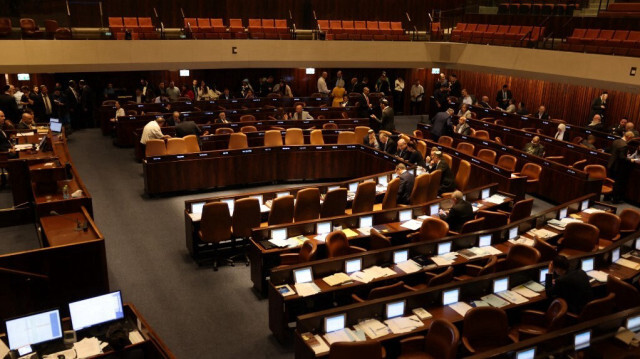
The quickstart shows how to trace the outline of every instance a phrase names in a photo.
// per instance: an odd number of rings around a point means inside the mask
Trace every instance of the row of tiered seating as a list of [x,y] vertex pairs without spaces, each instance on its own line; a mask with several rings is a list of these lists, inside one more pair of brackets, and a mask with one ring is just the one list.
[[109,17],[108,19],[110,32],[113,34],[113,37],[119,40],[125,39],[127,32],[131,34],[131,39],[160,39],[160,34],[156,31],[156,27],[154,26],[150,17]]
[[242,19],[229,19],[229,25],[225,26],[222,18],[184,18],[184,27],[185,31],[191,38],[222,39],[228,39],[232,38],[241,39],[245,39],[249,37],[257,39],[291,39],[291,32],[286,19],[249,19],[249,23],[247,29],[247,33],[243,24]]
[[535,44],[544,36],[545,28],[533,26],[473,24],[467,23],[458,23],[451,34],[450,41],[470,43],[479,43],[496,45],[517,46],[531,46]]
[[575,9],[580,9],[580,3],[575,0],[510,0],[499,5],[498,10],[498,14],[523,14],[546,15],[563,15],[572,16]]
[[598,16],[609,17],[640,17],[640,3],[637,2],[633,3],[610,3],[606,10],[600,12]]
[[[56,20],[44,20],[45,31],[42,31],[33,19],[29,18],[20,18],[20,25],[22,37],[24,39],[71,39],[71,31],[67,28],[60,28]],[[9,37],[12,33],[12,24],[10,18],[0,18],[0,37]]]
[[585,52],[607,54],[614,54],[624,56],[640,56],[640,31],[616,30],[586,29],[575,28],[572,35],[566,38],[566,42],[562,43],[561,48],[566,51]]
[[400,41],[410,41],[410,36],[404,32],[401,22],[373,21],[332,20],[317,20],[318,26],[318,30],[325,35],[325,40],[377,40]]

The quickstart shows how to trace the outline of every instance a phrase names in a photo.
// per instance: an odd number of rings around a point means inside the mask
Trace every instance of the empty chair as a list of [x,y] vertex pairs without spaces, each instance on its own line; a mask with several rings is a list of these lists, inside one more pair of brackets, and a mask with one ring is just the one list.
[[369,249],[372,250],[382,249],[391,247],[391,243],[390,238],[383,235],[375,229],[373,227],[370,231]]
[[[470,233],[482,230],[482,229],[484,225],[484,218],[476,218],[478,219],[473,219],[465,222],[462,226],[459,233],[460,234]],[[455,234],[455,232],[451,231],[450,232],[451,234]]]
[[0,37],[6,37],[10,35],[11,35],[12,30],[12,26],[11,19],[7,17],[0,17]]
[[438,218],[428,217],[423,221],[419,232],[412,234],[406,237],[409,238],[414,242],[430,241],[439,239],[443,238],[448,234],[449,228],[447,222]]
[[309,239],[302,243],[299,253],[284,253],[280,254],[280,266],[299,264],[308,262],[313,260],[316,258],[317,248],[317,241],[314,239]]
[[251,125],[249,126],[243,126],[240,128],[240,132],[242,133],[257,132],[257,128],[255,126],[251,126]]
[[435,319],[432,323],[426,335],[424,336],[415,336],[400,340],[401,352],[397,359],[429,359],[433,358],[444,359],[455,359],[457,351],[460,336],[458,330],[451,322],[441,319]]
[[336,123],[330,122],[328,123],[323,124],[322,129],[334,130],[338,129],[338,127]]
[[425,272],[425,283],[414,286],[415,289],[420,290],[433,287],[440,285],[447,284],[453,280],[454,268],[450,265],[447,269],[440,273]]
[[294,211],[294,221],[296,222],[317,219],[320,214],[320,192],[318,188],[307,188],[301,190],[297,192]]
[[283,144],[281,132],[278,130],[267,130],[269,131],[265,131],[264,140],[264,145],[265,147],[269,147],[282,146]]
[[355,137],[355,133],[351,131],[342,131],[338,133],[337,144],[342,145],[352,144],[356,143]]
[[138,31],[138,21],[136,17],[124,17],[123,20],[124,28],[129,31],[134,32],[134,33]]
[[227,30],[223,23],[223,19],[219,18],[211,18],[210,21],[211,27],[213,32],[218,33],[226,33]]
[[456,280],[466,280],[471,278],[493,273],[495,272],[498,259],[498,256],[493,255],[488,257],[484,263],[480,265],[476,264],[465,264],[465,274],[456,277]]
[[575,222],[573,223],[569,223],[565,228],[563,237],[558,240],[558,244],[561,249],[558,253],[569,257],[587,252],[592,252],[598,249],[599,235],[599,230],[596,226],[586,223],[581,223]]
[[470,156],[473,156],[475,148],[475,146],[473,144],[465,142],[459,142],[456,148],[459,152],[466,154]]
[[234,130],[230,128],[222,127],[216,129],[214,134],[216,135],[225,134],[230,134],[234,133]]
[[[218,253],[219,243],[225,241],[230,241],[232,232],[231,233],[232,220],[229,211],[228,203],[222,202],[210,202],[204,205],[201,218],[200,229],[198,233],[200,240],[206,243],[211,243],[213,247],[214,270],[217,271],[218,267]],[[230,264],[232,264],[232,260],[225,260]]]
[[397,195],[399,190],[400,180],[399,178],[395,178],[387,184],[386,192],[381,205],[381,210],[389,209],[397,207]]
[[414,186],[410,195],[409,202],[410,200],[410,205],[414,205],[424,203],[428,201],[428,193],[430,177],[431,177],[429,173],[425,173],[420,175],[415,178]]
[[591,224],[595,226],[599,229],[599,242],[601,246],[605,246],[609,244],[613,241],[617,241],[620,237],[620,229],[621,219],[616,215],[611,213],[603,212],[599,212],[597,213],[592,213],[589,217],[587,223]]
[[186,146],[186,149],[188,153],[193,153],[200,152],[200,147],[198,141],[198,139],[196,135],[188,135],[183,138],[185,142]]
[[240,122],[255,122],[256,120],[255,116],[247,114],[248,115],[242,115],[240,118]]
[[188,153],[187,148],[184,138],[170,138],[168,139],[167,140],[167,155],[172,155]]
[[414,130],[413,132],[413,136],[419,139],[424,139],[424,136],[421,130]]
[[613,310],[615,303],[616,293],[609,293],[606,297],[598,299],[593,300],[587,303],[579,314],[577,315],[574,313],[568,312],[568,316],[572,318],[576,322],[580,323],[601,317],[610,314]]
[[339,188],[338,189],[334,189],[327,192],[324,197],[324,200],[321,206],[321,210],[320,214],[321,218],[325,218],[339,216],[344,215],[346,210],[347,202],[347,188]]
[[621,211],[619,216],[621,221],[620,226],[620,230],[621,235],[635,232],[640,226],[640,212],[634,209],[627,208]]
[[488,211],[484,210],[480,210],[476,212],[476,219],[480,218],[484,218],[485,220],[483,225],[483,229],[492,229],[507,225],[509,220],[509,215],[501,212]]
[[352,342],[338,342],[334,343],[330,346],[329,359],[350,359],[358,357],[370,359],[383,359],[385,356],[385,352],[378,340],[367,340],[366,341]]
[[533,247],[539,251],[541,256],[540,261],[549,261],[554,259],[557,255],[557,248],[548,243],[544,239],[538,238],[534,238],[534,243]]
[[20,18],[20,26],[22,33],[22,38],[43,38],[44,32],[40,30],[33,19],[29,18]]
[[233,149],[241,149],[248,148],[248,144],[247,137],[245,133],[231,133],[229,137],[228,149],[232,150]]
[[533,206],[533,201],[535,201],[531,198],[516,202],[513,207],[509,216],[509,223],[515,222],[530,216]]
[[583,170],[587,162],[586,158],[581,160],[579,160],[573,163],[570,167],[575,168],[579,170]]
[[515,173],[512,175],[523,176],[527,177],[527,181],[526,192],[536,192],[538,188],[539,183],[539,179],[542,169],[540,165],[533,163],[529,162],[524,165],[519,173]]
[[161,139],[151,139],[147,141],[145,149],[145,155],[146,157],[157,156],[162,156],[167,154],[167,150],[166,148],[165,141]]
[[108,22],[110,31],[115,34],[115,33],[119,33],[124,32],[124,27],[123,18],[121,17],[108,17]]
[[511,247],[506,257],[498,260],[497,267],[498,270],[507,270],[535,264],[539,262],[541,256],[537,249],[532,247],[520,244],[516,244]]
[[243,33],[244,31],[244,27],[242,23],[242,19],[229,19],[229,31],[233,33]]
[[318,129],[311,131],[310,138],[310,144],[313,145],[324,145],[324,140],[322,130]]
[[366,250],[362,248],[354,246],[350,246],[349,242],[345,234],[341,231],[334,231],[327,235],[326,240],[327,254],[328,258],[330,258],[352,254],[357,253],[365,252]]
[[428,190],[427,201],[431,201],[437,198],[439,187],[440,189],[440,184],[442,172],[441,170],[435,170],[437,171],[433,171],[430,175],[429,185]]
[[558,298],[552,301],[546,312],[544,312],[533,310],[523,310],[521,313],[521,319],[518,325],[514,328],[519,334],[519,339],[522,340],[526,338],[541,335],[561,328],[564,324],[568,310],[568,306],[565,300],[560,298]]
[[[246,265],[249,266],[249,260],[246,251],[252,229],[260,226],[261,220],[260,201],[256,198],[242,198],[234,201],[234,208],[232,216],[232,237],[235,239],[241,239],[243,243],[243,248],[242,253],[235,256],[236,257],[243,257]],[[234,257],[229,258],[233,259]]]
[[453,138],[452,138],[448,136],[440,136],[438,140],[438,144],[449,147],[451,147],[453,143]]
[[463,191],[466,189],[470,176],[471,168],[471,164],[465,160],[461,160],[459,164],[455,179],[455,183],[458,190]]
[[630,284],[611,275],[607,277],[607,292],[615,294],[615,304],[617,311],[621,311],[629,309],[638,306],[638,303],[640,303],[640,294],[637,288]]
[[362,299],[361,297],[356,294],[352,294],[353,300],[358,303],[362,303],[367,300],[371,300],[390,296],[415,291],[416,289],[404,284],[404,282],[400,281],[393,284],[372,289],[367,295],[366,299]]
[[607,177],[606,169],[603,165],[591,164],[593,165],[588,165],[584,167],[584,171],[588,173],[588,179],[603,180],[603,184],[602,186],[601,193],[606,196],[611,195],[613,191],[613,187],[615,182],[611,179]]
[[480,159],[490,163],[495,163],[496,153],[495,151],[488,149],[480,149],[478,152],[477,157]]
[[463,344],[468,351],[472,353],[478,353],[513,343],[518,341],[514,334],[509,334],[508,319],[504,310],[498,308],[488,307],[477,307],[469,310],[464,317],[462,340]]
[[355,196],[353,201],[351,214],[354,214],[373,211],[373,207],[375,200],[375,193],[376,183],[372,181],[366,181],[358,185]]
[[423,159],[426,158],[427,152],[427,145],[425,141],[420,140],[418,141],[417,142],[417,148],[418,150],[421,154]]
[[294,207],[294,197],[291,195],[284,196],[273,199],[268,219],[268,224],[269,226],[281,224],[287,224],[293,222]]
[[370,128],[366,126],[356,126],[354,131],[355,139],[355,143],[359,144],[363,144],[365,136],[367,136],[368,132]]
[[509,155],[502,155],[499,159],[497,165],[510,171],[515,171],[517,162],[517,158],[513,156]]
[[304,139],[302,129],[298,128],[290,128],[286,130],[285,137],[285,145],[289,146],[296,145],[304,145]]

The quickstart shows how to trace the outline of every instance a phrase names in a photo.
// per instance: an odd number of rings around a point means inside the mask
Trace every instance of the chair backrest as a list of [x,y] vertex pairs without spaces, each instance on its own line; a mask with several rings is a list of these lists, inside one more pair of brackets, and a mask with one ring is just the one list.
[[584,167],[584,171],[587,172],[589,179],[605,179],[607,176],[606,168],[604,166],[596,164],[592,164]]
[[264,141],[264,146],[267,147],[282,146],[283,144],[281,132],[278,130],[267,130],[266,132],[265,130]]
[[363,144],[364,142],[364,137],[367,136],[368,132],[370,128],[366,126],[356,126],[354,131],[355,137],[355,143],[359,144]]
[[434,276],[428,281],[427,286],[429,287],[433,287],[451,282],[453,280],[454,270],[453,266],[449,266],[445,271]]
[[334,343],[330,346],[329,359],[352,359],[357,357],[371,359],[383,359],[383,354],[382,347],[379,341],[375,340],[365,340],[367,341],[351,342],[338,342]]
[[438,140],[438,144],[449,147],[451,147],[453,143],[453,138],[448,136],[440,136]]
[[167,154],[166,144],[165,146],[165,141],[161,139],[151,139],[147,141],[145,151],[145,155],[146,157],[167,155],[165,154]]
[[461,160],[459,164],[455,179],[455,182],[459,190],[464,191],[466,188],[469,181],[471,169],[471,164],[465,160]]
[[386,248],[391,247],[391,242],[389,238],[383,235],[375,229],[373,227],[370,231],[370,234],[369,249],[372,250],[382,249]]
[[519,220],[530,216],[533,206],[533,199],[531,198],[516,202],[513,207],[511,213],[509,217],[509,222],[514,222]]
[[564,323],[568,309],[568,305],[566,301],[561,298],[556,298],[550,305],[545,314],[545,327],[547,332],[552,331],[558,329],[562,327]]
[[535,180],[539,179],[540,174],[543,168],[539,165],[534,163],[528,162],[529,163],[524,164],[520,172],[522,176],[523,175],[528,177],[528,180]]
[[249,125],[247,126],[243,126],[240,128],[240,132],[242,133],[257,132],[257,128],[255,126]]
[[347,188],[339,188],[328,191],[325,195],[324,200],[321,206],[321,218],[335,217],[336,216],[344,215],[347,203]]
[[342,131],[338,133],[337,144],[344,144],[342,145],[349,144],[354,144],[355,142],[355,133],[351,131]]
[[443,154],[443,159],[449,166],[449,168],[453,168],[453,161],[451,155],[444,153]]
[[20,20],[20,24],[21,30],[26,31],[35,31],[37,27],[37,26],[34,20],[30,18],[21,18]]
[[209,243],[218,243],[227,240],[231,238],[231,232],[232,220],[229,211],[228,203],[223,202],[210,202],[204,205],[202,213],[200,226],[202,234],[202,240]]
[[448,223],[438,218],[431,217],[427,217],[422,223],[420,228],[419,235],[413,238],[419,241],[430,241],[439,239],[445,237],[448,233],[449,228]]
[[284,196],[273,199],[269,216],[268,221],[268,226],[274,225],[291,223],[293,222],[294,204],[294,197],[291,195]]
[[224,127],[219,127],[221,128],[217,128],[214,133],[215,135],[224,134],[230,134],[234,133],[234,130],[230,128]]
[[430,181],[431,176],[428,172],[420,175],[415,178],[414,186],[410,195],[410,205],[414,205],[428,202],[428,192]]
[[549,261],[554,259],[557,255],[557,250],[543,239],[535,238],[533,247],[537,249],[541,256],[540,261]]
[[476,218],[484,218],[485,220],[483,227],[483,229],[492,229],[500,227],[508,224],[509,216],[506,214],[498,212],[482,210],[476,211]]
[[231,133],[229,137],[228,149],[239,149],[248,148],[248,142],[247,137],[245,133]]
[[456,149],[460,152],[461,152],[470,156],[473,156],[475,148],[475,146],[473,144],[465,142],[460,142],[456,147]]
[[562,242],[562,246],[568,248],[578,250],[585,252],[591,252],[597,249],[600,230],[596,226],[586,223],[573,222],[566,225]]
[[424,136],[422,131],[420,130],[414,130],[413,132],[413,136],[419,139],[424,139]]
[[505,311],[499,308],[489,307],[476,307],[469,310],[464,317],[463,326],[463,339],[473,348],[479,345],[486,346],[491,344],[500,346],[508,341],[508,319]]
[[196,135],[188,135],[183,138],[185,142],[187,150],[187,152],[192,153],[200,152],[200,147],[198,141],[198,139]]
[[464,223],[461,228],[460,233],[461,234],[469,233],[479,231],[483,229],[485,218],[479,218],[471,220],[470,220]]
[[500,157],[497,164],[498,166],[506,169],[510,171],[515,171],[516,166],[517,162],[517,158],[513,156],[504,154]]
[[488,131],[484,130],[476,130],[475,133],[474,137],[481,139],[489,140],[490,138]]
[[632,285],[626,282],[615,277],[610,275],[607,279],[607,291],[610,293],[615,293],[615,303],[617,311],[621,311],[635,307],[640,303],[640,294],[638,290]]
[[433,171],[430,175],[429,185],[428,190],[427,201],[430,201],[436,199],[438,194],[438,191],[440,187],[440,183],[442,174],[442,170],[435,170],[437,171]]
[[46,32],[51,34],[55,32],[59,27],[58,22],[55,20],[45,20],[44,23]]
[[312,130],[310,136],[310,144],[313,145],[324,145],[324,141],[323,137],[322,130],[318,129],[314,130]]
[[294,221],[296,222],[316,219],[319,218],[320,212],[320,192],[318,188],[306,188],[298,191],[295,203],[294,214]]
[[294,145],[304,145],[304,138],[303,134],[302,129],[298,128],[290,128],[286,130],[285,137],[285,145],[289,146]]
[[432,323],[427,334],[426,333],[424,348],[428,356],[432,358],[447,359],[452,359],[456,358],[457,350],[460,337],[458,329],[449,321],[442,319],[435,319]]
[[621,220],[620,229],[621,232],[632,232],[637,230],[640,225],[640,211],[633,209],[627,208],[622,210],[619,216]]
[[480,276],[493,273],[496,271],[496,267],[498,259],[498,257],[494,255],[489,257],[485,265],[477,272],[477,276]]
[[370,291],[367,297],[367,300],[377,299],[399,294],[406,293],[412,291],[409,287],[405,286],[404,281],[400,281],[393,284],[385,286],[375,288]]
[[298,257],[298,263],[302,263],[311,261],[315,259],[317,251],[317,241],[314,239],[307,239],[302,245]]
[[520,244],[516,244],[510,248],[505,261],[505,269],[510,269],[517,268],[538,263],[541,257],[540,252],[536,249],[532,247],[525,245]]
[[167,139],[167,154],[170,155],[183,154],[188,152],[185,140],[182,138],[171,138]]
[[242,199],[235,200],[234,205],[234,209],[232,217],[232,226],[233,236],[237,238],[247,238],[251,236],[251,230],[260,226],[261,221],[260,202],[257,198],[244,198]]
[[327,254],[328,258],[332,258],[349,254],[349,242],[345,234],[341,231],[334,231],[327,235],[325,241],[327,249]]
[[578,322],[583,322],[587,321],[610,314],[613,310],[615,302],[616,293],[609,293],[606,297],[598,299],[593,300],[587,303],[580,314],[578,318]]
[[600,232],[599,237],[607,240],[611,240],[616,239],[620,232],[620,228],[621,220],[617,215],[611,213],[603,212],[599,212],[597,213],[592,213],[589,217],[587,223],[591,224],[597,227]]
[[330,123],[327,123],[323,124],[322,128],[325,129],[338,129],[338,127],[336,123],[328,122]]
[[399,190],[400,180],[399,178],[395,178],[387,184],[386,192],[382,202],[382,210],[388,209],[395,208],[397,207],[397,195]]
[[488,149],[480,149],[477,155],[477,157],[487,162],[491,163],[495,163],[496,153],[495,151]]
[[426,158],[427,152],[427,146],[426,142],[422,140],[418,140],[417,143],[417,148],[418,150],[421,154],[423,159]]
[[352,214],[355,214],[365,212],[369,212],[373,210],[373,206],[375,201],[375,193],[376,183],[372,181],[366,181],[358,185],[352,206]]

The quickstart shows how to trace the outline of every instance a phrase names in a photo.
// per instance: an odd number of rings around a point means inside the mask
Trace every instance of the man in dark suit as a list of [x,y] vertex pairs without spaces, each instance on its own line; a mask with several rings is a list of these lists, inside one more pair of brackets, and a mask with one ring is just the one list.
[[590,118],[592,118],[597,114],[601,116],[601,118],[604,117],[607,106],[608,93],[607,92],[603,92],[600,96],[593,100],[591,107]]
[[462,96],[462,88],[460,83],[457,79],[457,75],[455,74],[451,74],[449,80],[450,95],[459,98]]
[[452,197],[454,204],[449,210],[448,214],[444,213],[445,215],[443,219],[449,224],[449,229],[453,231],[459,232],[465,222],[472,220],[474,216],[472,205],[463,198],[464,197],[462,192],[458,190],[453,192]]
[[49,95],[47,87],[43,84],[40,88],[40,92],[34,99],[34,111],[36,122],[48,122],[52,116],[53,112],[53,101]]
[[401,138],[401,139],[398,140],[397,145],[397,150],[395,154],[395,155],[403,160],[408,161],[410,155],[409,151],[407,147],[407,144],[405,140]]
[[498,102],[498,107],[505,109],[509,106],[509,101],[513,98],[512,93],[508,88],[507,84],[503,85],[502,90],[497,92],[496,99],[497,104]]
[[81,126],[90,128],[94,127],[93,120],[93,112],[95,100],[93,91],[88,84],[86,84],[84,80],[79,80],[80,96],[80,103],[82,122]]
[[455,186],[454,177],[452,172],[447,162],[443,160],[443,156],[441,151],[434,151],[429,166],[432,172],[436,170],[440,170],[442,174],[441,175],[440,187],[438,193],[441,194],[447,192],[451,192],[455,190]]
[[74,80],[69,80],[69,86],[65,92],[65,96],[67,100],[67,108],[69,112],[71,120],[71,125],[74,130],[80,128],[81,111],[80,100],[80,94],[76,84]]
[[365,86],[362,93],[359,97],[358,102],[357,113],[359,118],[370,118],[370,117],[372,113],[372,106],[370,102],[369,95],[369,88]]
[[570,271],[570,264],[567,258],[563,256],[556,256],[549,264],[549,270],[546,276],[545,284],[546,296],[550,299],[561,298],[567,301],[569,313],[579,314],[587,303],[592,300],[593,294],[589,279],[586,273],[580,267]]
[[432,126],[430,131],[433,141],[437,142],[440,136],[448,134],[451,129],[452,125],[451,119],[454,111],[451,107],[445,111],[437,113],[434,117],[432,121]]
[[623,117],[620,121],[618,125],[613,126],[611,129],[611,134],[622,137],[626,131],[626,125],[628,121],[627,117]]
[[179,115],[177,118],[174,118],[175,124],[176,137],[182,138],[189,135],[195,135],[200,143],[200,136],[205,136],[209,134],[209,131],[202,132],[201,130],[194,121],[183,120]]
[[381,120],[374,114],[370,115],[372,120],[374,120],[379,127],[379,130],[383,130],[391,132],[395,131],[394,114],[393,108],[390,107],[386,99],[382,98],[380,101],[380,107],[382,110]]
[[397,204],[410,204],[410,196],[413,189],[415,180],[415,176],[410,172],[406,170],[406,166],[403,164],[398,164],[395,170],[400,182],[397,197]]
[[364,137],[363,141],[365,146],[368,146],[376,149],[379,150],[381,149],[381,144],[377,137],[375,133],[375,131],[370,129],[368,132],[368,134]]
[[228,100],[230,100],[234,98],[232,94],[231,94],[229,89],[227,88],[225,88],[222,95],[220,95],[219,99]]
[[394,154],[396,153],[397,149],[397,145],[393,139],[386,133],[382,131],[379,135],[381,150],[393,155]]
[[627,131],[622,138],[614,140],[611,146],[611,155],[608,162],[607,167],[610,177],[615,181],[612,194],[612,201],[615,205],[621,203],[629,173],[630,161],[627,157],[628,147],[628,142],[633,138],[633,134],[631,131]]
[[3,126],[5,122],[5,117],[4,113],[0,110],[0,152],[5,152],[10,151],[13,147],[12,143],[10,141],[8,136],[2,129]]
[[13,97],[14,89],[12,85],[5,85],[3,88],[2,94],[0,94],[0,111],[3,112],[7,119],[15,123],[19,120],[20,112],[17,105],[15,97]]

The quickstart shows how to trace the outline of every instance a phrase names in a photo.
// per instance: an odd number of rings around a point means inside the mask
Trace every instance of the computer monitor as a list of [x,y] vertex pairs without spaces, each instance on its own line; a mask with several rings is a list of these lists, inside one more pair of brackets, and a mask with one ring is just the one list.
[[581,263],[581,267],[583,271],[588,272],[593,270],[594,268],[594,258],[585,258],[587,259],[582,259]]
[[230,215],[233,215],[235,202],[234,203],[234,199],[222,199],[221,202],[227,203],[229,210]]
[[589,208],[589,200],[587,199],[581,202],[580,210],[583,211]]
[[299,269],[293,271],[295,282],[297,284],[305,283],[309,283],[313,281],[312,268],[310,267],[307,267]]
[[398,250],[400,251],[395,251],[393,254],[393,260],[395,264],[396,264],[407,261],[408,259],[408,250]]
[[275,240],[284,240],[288,238],[287,235],[287,229],[285,228],[281,228],[279,229],[275,229],[271,230],[271,238]]
[[354,193],[357,191],[358,183],[356,182],[354,183],[352,183],[348,184],[348,191]]
[[451,250],[452,242],[450,241],[447,242],[439,243],[437,247],[437,254],[439,255],[443,255],[451,252]]
[[479,238],[479,245],[477,246],[482,247],[491,246],[491,242],[492,238],[491,234],[486,234],[488,235],[481,235]]
[[59,309],[55,309],[5,321],[10,350],[16,350],[28,346],[62,338],[63,332],[61,326]]
[[279,192],[277,193],[276,194],[276,198],[279,198],[285,196],[290,195],[290,192]]
[[549,269],[547,268],[542,268],[544,269],[540,269],[539,274],[539,282],[541,283],[545,283],[546,281],[546,277],[549,272]]
[[327,188],[327,192],[330,191],[337,189],[341,188],[339,187],[341,186],[330,186]]
[[194,214],[201,214],[203,210],[203,208],[206,203],[206,202],[202,201],[204,202],[200,202],[192,203],[191,206],[191,213]]
[[259,200],[260,205],[264,204],[263,203],[263,196],[261,195],[256,195],[249,197],[251,198],[255,198]]
[[443,305],[448,305],[456,303],[459,301],[459,288],[448,290],[443,291]]
[[532,348],[527,349],[520,351],[519,350],[516,354],[515,359],[533,359],[535,358],[536,348],[534,347]]
[[490,188],[486,188],[481,191],[481,199],[485,199],[489,197],[490,197]]
[[399,211],[399,221],[401,222],[405,222],[411,220],[413,216],[413,212],[410,208],[409,210],[403,210]]
[[495,279],[493,282],[493,293],[498,293],[507,291],[509,286],[509,280],[508,276],[503,278]]
[[626,327],[628,330],[636,332],[636,331],[640,330],[640,315],[635,315],[637,316],[630,317],[628,318],[626,323]]
[[636,250],[640,250],[640,238],[637,238],[635,241],[635,246],[634,246]]
[[569,208],[564,208],[559,210],[558,219],[560,220],[567,217],[568,209]]
[[58,122],[51,122],[50,125],[50,129],[52,132],[53,133],[58,134],[62,132],[62,123]]
[[613,263],[617,262],[620,258],[620,248],[617,248],[612,251],[612,263]]
[[120,290],[107,294],[70,303],[69,304],[69,309],[73,330],[76,331],[124,318],[124,314]]
[[362,268],[362,258],[357,258],[353,259],[347,260],[345,262],[345,271],[348,275],[349,274],[360,271]]
[[359,217],[359,228],[369,228],[373,227],[373,216],[361,216],[363,217]]
[[332,223],[329,221],[325,222],[318,222],[316,225],[316,233],[319,235],[323,234],[330,233],[332,228]]
[[589,347],[590,343],[591,332],[589,329],[588,331],[582,332],[575,335],[574,340],[574,344],[575,350],[580,350]]
[[440,204],[438,203],[434,204],[433,203],[430,207],[430,215],[438,214],[440,208]]
[[405,303],[406,305],[405,299],[401,301],[394,302],[388,303],[386,305],[386,315],[387,319],[391,319],[397,317],[403,316],[405,312]]
[[507,239],[514,239],[518,237],[518,228],[517,226],[509,229],[509,238]]
[[344,329],[345,327],[346,318],[346,314],[340,314],[333,316],[329,317],[325,317],[325,333],[329,333]]
[[378,177],[378,184],[380,184],[386,186],[388,183],[388,177],[387,175],[383,175]]

